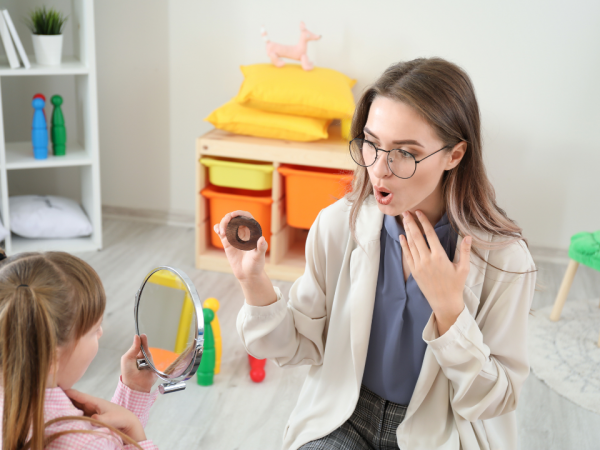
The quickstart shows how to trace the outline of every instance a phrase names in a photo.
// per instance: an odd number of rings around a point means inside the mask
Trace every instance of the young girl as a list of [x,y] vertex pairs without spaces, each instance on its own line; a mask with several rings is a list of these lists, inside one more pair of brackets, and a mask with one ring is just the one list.
[[292,285],[287,303],[264,272],[266,241],[261,237],[257,250],[242,252],[230,246],[224,233],[231,217],[249,214],[240,210],[226,215],[214,228],[222,240],[229,261],[247,299],[238,316],[237,329],[249,353],[258,358],[271,358],[281,366],[312,365],[295,408],[284,431],[284,449],[443,449],[447,450],[516,449],[517,432],[515,411],[522,386],[529,372],[526,348],[526,327],[536,279],[534,264],[520,229],[497,204],[483,164],[479,110],[470,78],[458,66],[434,57],[392,65],[361,97],[353,119],[350,155],[357,164],[351,194],[320,212],[307,237],[305,274]]
[[152,371],[139,371],[136,367],[136,358],[141,357],[140,343],[147,345],[147,338],[135,336],[133,345],[121,359],[122,376],[111,403],[70,389],[80,379],[97,353],[103,315],[106,301],[104,289],[97,274],[87,263],[69,254],[57,252],[19,254],[7,259],[2,252],[0,266],[0,360],[2,377],[0,381],[0,412],[2,416],[0,447],[6,450],[30,450],[76,448],[96,449],[133,448],[156,449],[153,443],[146,439],[143,428],[148,419],[149,409],[156,398],[156,392],[150,393],[156,378]]

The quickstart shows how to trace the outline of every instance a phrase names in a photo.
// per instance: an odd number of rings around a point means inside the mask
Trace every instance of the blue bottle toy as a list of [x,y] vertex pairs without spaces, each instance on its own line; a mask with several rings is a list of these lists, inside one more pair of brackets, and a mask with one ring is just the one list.
[[40,98],[34,98],[32,104],[34,111],[31,136],[32,140],[34,157],[36,159],[46,159],[48,156],[48,132],[44,112],[45,101]]

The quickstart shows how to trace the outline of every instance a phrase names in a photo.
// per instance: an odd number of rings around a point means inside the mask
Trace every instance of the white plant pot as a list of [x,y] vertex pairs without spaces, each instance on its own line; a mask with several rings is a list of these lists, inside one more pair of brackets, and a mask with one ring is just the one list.
[[41,65],[55,66],[61,64],[62,52],[63,35],[40,35],[32,34],[32,38],[35,56],[38,64]]

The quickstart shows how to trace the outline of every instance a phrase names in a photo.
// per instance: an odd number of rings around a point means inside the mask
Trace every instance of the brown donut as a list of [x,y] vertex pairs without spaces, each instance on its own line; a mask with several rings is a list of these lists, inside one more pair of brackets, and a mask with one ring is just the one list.
[[[226,235],[227,239],[232,246],[243,251],[249,251],[257,248],[257,241],[262,235],[262,230],[260,224],[252,218],[241,216],[236,216],[230,220],[226,230]],[[238,234],[238,230],[240,226],[246,226],[250,231],[250,237],[248,241],[241,240]]]

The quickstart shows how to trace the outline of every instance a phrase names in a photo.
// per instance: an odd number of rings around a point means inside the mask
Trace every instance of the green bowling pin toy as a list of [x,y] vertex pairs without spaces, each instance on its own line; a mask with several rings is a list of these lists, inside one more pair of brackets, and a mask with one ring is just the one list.
[[209,386],[213,384],[214,371],[216,359],[214,335],[212,329],[211,323],[214,318],[214,312],[208,308],[203,308],[204,322],[204,344],[202,357],[197,374],[197,384],[204,386]]
[[61,106],[63,102],[63,98],[59,95],[53,95],[50,102],[54,105],[51,124],[51,138],[53,146],[53,154],[56,156],[62,156],[66,154],[66,130]]

